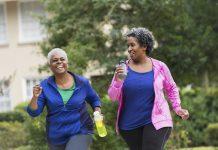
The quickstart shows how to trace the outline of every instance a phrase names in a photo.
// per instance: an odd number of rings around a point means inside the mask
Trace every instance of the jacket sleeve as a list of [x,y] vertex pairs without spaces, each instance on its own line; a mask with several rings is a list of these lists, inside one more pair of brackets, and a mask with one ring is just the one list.
[[114,101],[119,101],[119,97],[120,97],[122,91],[123,81],[117,81],[115,80],[115,76],[114,76],[108,90],[108,94],[111,100]]
[[163,63],[163,67],[162,69],[164,73],[165,80],[164,80],[163,84],[166,94],[172,105],[173,110],[176,112],[181,109],[181,102],[180,98],[179,91],[175,82],[173,78],[169,69],[166,64]]
[[86,82],[85,86],[86,86],[87,93],[86,98],[85,100],[90,104],[93,110],[94,110],[95,107],[101,107],[101,104],[100,99],[98,95],[94,89],[92,87],[89,82],[89,80],[84,81]]
[[27,108],[27,111],[30,116],[34,117],[39,116],[42,112],[44,108],[45,104],[45,96],[43,90],[42,92],[38,98],[37,102],[38,106],[38,109],[34,110],[30,108],[32,107],[28,106]]

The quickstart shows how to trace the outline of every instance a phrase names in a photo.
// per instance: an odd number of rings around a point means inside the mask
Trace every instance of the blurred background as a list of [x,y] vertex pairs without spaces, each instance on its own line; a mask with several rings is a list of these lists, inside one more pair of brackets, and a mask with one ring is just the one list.
[[76,73],[81,74],[90,79],[92,85],[100,95],[103,105],[102,111],[105,117],[105,122],[108,134],[105,138],[101,138],[95,135],[91,150],[127,150],[127,147],[121,137],[116,135],[115,130],[115,119],[117,107],[117,103],[111,103],[107,95],[107,90],[111,81],[115,66],[121,59],[127,59],[127,47],[124,35],[131,27],[145,27],[151,30],[155,37],[155,45],[152,57],[160,60],[164,62],[168,65],[175,80],[180,90],[182,105],[190,111],[190,119],[187,121],[183,121],[172,113],[174,120],[174,130],[165,148],[170,150],[181,149],[190,149],[209,150],[218,149],[218,58],[218,1],[214,0],[127,0],[18,0],[0,0],[0,113],[0,150],[46,150],[45,120],[46,112],[46,108],[40,117],[34,118],[29,117],[25,111],[25,108],[32,95],[32,87],[51,74],[46,63],[46,57],[48,52],[53,48],[58,47],[64,49],[68,54],[70,70]]

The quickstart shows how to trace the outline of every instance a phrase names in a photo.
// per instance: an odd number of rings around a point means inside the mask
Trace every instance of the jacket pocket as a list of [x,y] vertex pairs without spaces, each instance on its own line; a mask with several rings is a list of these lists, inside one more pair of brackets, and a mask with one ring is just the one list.
[[155,102],[152,112],[152,119],[153,123],[159,122],[165,120],[172,120],[172,119],[169,108],[168,104],[166,100],[164,100],[160,102],[158,101],[159,102]]
[[163,113],[161,114],[165,116],[164,117],[168,120],[170,119],[171,120],[172,119],[169,107],[168,103],[165,99],[160,106],[160,108],[162,111]]

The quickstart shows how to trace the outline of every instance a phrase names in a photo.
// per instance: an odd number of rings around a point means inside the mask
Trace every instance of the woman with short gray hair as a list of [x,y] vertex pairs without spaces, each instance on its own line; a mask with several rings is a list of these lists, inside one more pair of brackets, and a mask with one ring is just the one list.
[[33,91],[33,96],[28,106],[27,111],[31,117],[35,117],[41,114],[41,113],[46,105],[47,110],[46,125],[48,144],[50,150],[88,150],[92,141],[93,127],[93,122],[87,110],[86,103],[87,102],[90,104],[94,111],[98,111],[101,112],[100,106],[101,106],[99,97],[91,86],[88,80],[83,77],[68,71],[68,60],[67,55],[65,51],[59,48],[55,48],[50,51],[47,56],[48,62],[50,69],[54,74],[48,78],[44,80],[38,85],[34,86]]

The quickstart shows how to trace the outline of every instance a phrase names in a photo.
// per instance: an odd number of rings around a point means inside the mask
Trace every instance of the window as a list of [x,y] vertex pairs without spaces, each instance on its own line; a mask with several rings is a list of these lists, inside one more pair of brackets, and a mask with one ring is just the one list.
[[45,36],[44,32],[43,31],[42,26],[40,23],[38,16],[45,16],[44,10],[42,5],[39,2],[35,1],[24,1],[19,3],[19,30],[20,42],[32,42],[41,41]]
[[5,5],[2,3],[0,3],[0,44],[5,44],[7,42],[6,31],[6,16],[5,11],[6,13],[5,9]]
[[38,84],[41,83],[39,82],[43,80],[41,79],[26,79],[25,84],[26,89],[25,92],[25,100],[28,101],[32,98],[33,94],[33,87]]
[[10,81],[8,80],[1,80],[0,83],[0,110],[1,112],[6,111],[7,111],[11,110],[10,95]]

